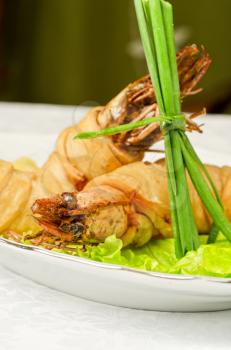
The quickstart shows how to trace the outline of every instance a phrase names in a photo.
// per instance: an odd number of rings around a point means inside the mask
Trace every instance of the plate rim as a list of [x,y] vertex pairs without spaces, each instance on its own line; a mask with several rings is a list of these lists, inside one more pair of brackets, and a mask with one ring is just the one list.
[[172,274],[157,272],[147,271],[143,270],[116,264],[105,263],[96,261],[89,259],[70,255],[63,253],[51,251],[44,248],[30,245],[26,245],[21,243],[12,241],[2,237],[0,237],[0,245],[9,246],[20,250],[20,249],[42,255],[48,256],[62,260],[75,262],[80,264],[93,266],[102,269],[118,271],[126,272],[134,274],[143,275],[162,280],[185,281],[198,281],[209,282],[217,284],[231,284],[231,278],[224,278],[201,275]]

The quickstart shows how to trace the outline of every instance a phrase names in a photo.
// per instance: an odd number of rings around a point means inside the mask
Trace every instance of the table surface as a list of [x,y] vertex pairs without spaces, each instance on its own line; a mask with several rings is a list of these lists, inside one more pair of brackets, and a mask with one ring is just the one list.
[[[229,349],[231,340],[231,311],[208,313],[183,314],[140,311],[113,307],[92,302],[69,296],[37,284],[0,267],[0,350],[26,350],[31,349],[35,350],[44,348],[50,350],[87,350],[91,349],[98,350],[110,349],[127,350],[171,349],[172,350],[181,348],[189,350],[198,349]],[[19,120],[18,125],[5,124],[1,117],[0,126],[1,134],[4,139],[4,144],[10,141],[9,137],[5,137],[8,132],[17,134],[22,128],[24,132],[29,131],[30,126],[23,126],[23,116],[30,112],[32,116],[32,124],[38,119],[38,115],[49,115],[57,121],[51,134],[47,129],[47,142],[51,142],[59,129],[69,123],[68,118],[72,120],[74,108],[70,108],[46,106],[0,104],[0,116],[7,116],[19,110],[22,116]],[[21,140],[21,150],[25,147],[28,151],[28,145]],[[0,157],[7,152],[5,147],[0,150]],[[8,153],[8,159],[13,158],[13,154]],[[45,150],[49,151],[49,147],[47,143]],[[214,133],[219,131],[216,126]]]

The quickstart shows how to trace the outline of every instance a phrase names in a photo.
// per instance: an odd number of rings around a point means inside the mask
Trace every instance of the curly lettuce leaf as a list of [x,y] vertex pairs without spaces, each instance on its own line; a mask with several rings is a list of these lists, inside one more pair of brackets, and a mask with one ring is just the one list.
[[[218,277],[231,277],[231,244],[221,236],[215,244],[206,245],[207,237],[202,235],[201,240],[201,246],[197,251],[189,252],[184,258],[177,260],[175,256],[174,239],[169,239],[152,241],[141,248],[123,248],[122,241],[114,236],[110,236],[102,243],[97,246],[87,246],[84,248],[80,246],[72,246],[72,249],[75,248],[71,255],[73,255],[90,259],[101,262],[126,266],[147,271],[160,272],[179,274],[196,275],[204,275]],[[60,251],[64,253],[67,251]]]
[[216,243],[209,245],[204,245],[199,248],[197,252],[192,252],[188,253],[185,257],[178,261],[176,265],[172,268],[170,272],[185,274],[196,275],[203,275],[226,278],[227,277],[231,277],[231,244],[226,241],[220,241]]

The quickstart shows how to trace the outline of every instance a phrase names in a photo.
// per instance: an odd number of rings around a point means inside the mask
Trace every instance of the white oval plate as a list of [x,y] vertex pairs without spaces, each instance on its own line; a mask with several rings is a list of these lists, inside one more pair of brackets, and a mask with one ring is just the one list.
[[[0,238],[0,263],[7,268],[34,281],[55,289],[80,297],[108,304],[125,307],[150,310],[173,311],[208,311],[231,309],[231,279],[226,279],[153,273],[131,269],[122,266],[99,263],[89,260],[52,252],[35,247],[26,246],[5,240]],[[31,156],[40,163],[44,161],[51,150],[56,136],[59,130],[77,120],[84,112],[83,108],[29,105],[11,104],[0,104],[0,133],[1,141],[4,146],[0,151],[0,158],[13,160],[22,155]],[[206,120],[205,132],[203,136],[194,134],[192,138],[203,161],[220,165],[231,165],[230,151],[230,142],[231,118],[223,116],[209,116]],[[45,122],[40,122],[42,117]]]

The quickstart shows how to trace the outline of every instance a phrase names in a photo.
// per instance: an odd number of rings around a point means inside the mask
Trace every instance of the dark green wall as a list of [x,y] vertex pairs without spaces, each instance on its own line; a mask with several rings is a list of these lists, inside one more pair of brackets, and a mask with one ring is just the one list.
[[81,0],[37,0],[29,1],[23,0],[16,10],[12,8],[8,15],[12,18],[13,11],[16,31],[14,39],[11,27],[11,44],[17,46],[16,51],[13,47],[15,58],[11,65],[14,74],[17,69],[17,80],[21,91],[17,91],[15,97],[24,100],[72,104],[88,101],[102,102],[115,93],[134,77],[133,63],[131,57],[126,53],[127,45],[129,41],[129,24],[130,10],[129,1],[119,0],[114,1],[102,0],[93,1]]
[[231,90],[231,36],[231,0],[221,0],[217,1],[211,0],[196,0],[192,1],[184,0],[173,0],[172,2],[175,6],[175,19],[178,26],[187,26],[191,32],[190,42],[194,42],[199,44],[203,44],[212,57],[213,62],[208,73],[206,78],[202,84],[205,90],[200,99],[206,99],[210,104],[214,100],[219,99],[223,94],[227,94],[227,89]]
[[[102,103],[106,101],[125,85],[146,71],[144,60],[133,57],[128,50],[130,42],[138,38],[132,0],[20,0],[13,2],[6,0],[6,59],[9,71],[7,90],[2,91],[2,99],[68,104],[81,104],[88,101]],[[175,17],[176,27],[187,26],[190,32],[189,42],[203,43],[213,58],[213,65],[203,84],[206,88],[206,92],[194,101],[198,103],[210,103],[217,96],[222,95],[224,90],[231,89],[231,71],[230,67],[231,57],[230,36],[231,24],[231,0],[221,0],[217,2],[209,0],[172,0],[175,7]]]

